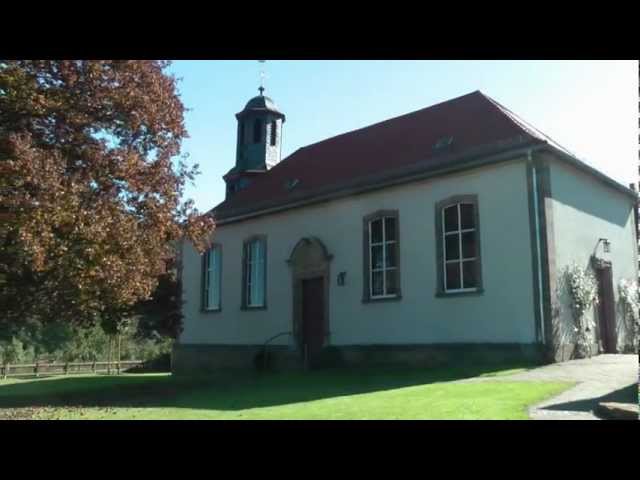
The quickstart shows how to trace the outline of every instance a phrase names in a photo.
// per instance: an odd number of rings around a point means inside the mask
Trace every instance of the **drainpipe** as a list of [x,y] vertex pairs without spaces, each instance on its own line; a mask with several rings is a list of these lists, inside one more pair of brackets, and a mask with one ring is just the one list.
[[537,258],[537,278],[539,293],[539,308],[541,323],[541,328],[540,332],[542,339],[542,343],[545,344],[546,340],[544,321],[543,287],[542,274],[542,258],[541,251],[540,228],[540,221],[538,201],[539,194],[538,192],[537,171],[533,162],[532,149],[530,148],[527,153],[527,162],[531,165],[532,171],[533,194],[534,200],[534,215],[535,219],[534,226],[534,232],[536,244],[536,248],[538,253]]

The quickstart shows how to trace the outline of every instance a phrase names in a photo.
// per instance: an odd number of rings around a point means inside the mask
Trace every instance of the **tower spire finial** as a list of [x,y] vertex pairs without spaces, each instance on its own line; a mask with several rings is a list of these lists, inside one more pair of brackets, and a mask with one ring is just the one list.
[[[264,86],[264,81],[266,76],[263,68],[260,72],[260,86],[258,89],[260,93],[260,96],[263,96],[263,93],[265,89]],[[265,62],[265,60],[259,60],[259,63],[264,64]]]

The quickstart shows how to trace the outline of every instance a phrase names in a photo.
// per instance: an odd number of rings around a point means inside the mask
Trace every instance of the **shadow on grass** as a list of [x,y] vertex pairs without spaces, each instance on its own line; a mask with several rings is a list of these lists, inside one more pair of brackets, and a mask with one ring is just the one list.
[[543,410],[583,412],[593,412],[600,402],[606,402],[631,403],[638,404],[638,383],[633,383],[625,387],[609,393],[603,396],[580,400],[549,405],[540,409]]
[[286,373],[223,372],[202,377],[176,377],[169,375],[94,376],[27,381],[5,385],[0,382],[0,408],[47,407],[152,407],[227,410],[239,410],[280,405],[390,390],[399,388],[466,379],[483,375],[489,376],[504,370],[534,368],[536,364],[520,362],[513,362],[508,364],[462,365],[433,368],[388,367],[347,369],[342,368]]

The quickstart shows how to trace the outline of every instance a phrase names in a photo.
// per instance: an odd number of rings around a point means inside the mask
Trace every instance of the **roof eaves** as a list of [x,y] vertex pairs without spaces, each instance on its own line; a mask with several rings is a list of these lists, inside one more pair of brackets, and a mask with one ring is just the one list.
[[455,154],[444,154],[439,162],[421,162],[394,170],[370,176],[357,178],[349,181],[310,191],[302,191],[289,197],[285,200],[281,199],[266,202],[250,207],[216,211],[217,207],[210,211],[220,224],[233,222],[311,204],[399,184],[415,181],[508,160],[524,152],[529,148],[540,148],[544,142],[537,139],[526,137],[521,135],[514,138],[474,148]]
[[270,108],[253,108],[236,113],[236,118],[239,119],[253,113],[265,113],[265,112],[274,114],[275,116],[283,119],[283,121],[286,121],[286,115],[280,111],[276,109]]
[[548,144],[547,148],[563,160],[576,167],[584,172],[593,176],[608,186],[624,194],[633,198],[637,202],[640,198],[638,193],[615,180],[581,160],[574,155],[568,153],[562,149],[557,148],[557,146],[552,144]]

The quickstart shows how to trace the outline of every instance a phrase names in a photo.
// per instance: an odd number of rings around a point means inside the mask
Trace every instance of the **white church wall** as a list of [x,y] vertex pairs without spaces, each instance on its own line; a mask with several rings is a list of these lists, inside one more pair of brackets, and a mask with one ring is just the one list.
[[[463,342],[494,343],[535,343],[533,281],[525,159],[399,186],[223,226],[215,230],[215,241],[222,245],[222,311],[204,314],[200,308],[201,256],[189,245],[184,246],[183,271],[185,328],[180,339],[181,344],[215,344],[219,345],[260,344],[273,335],[292,330],[293,318],[291,272],[286,261],[300,238],[314,236],[321,240],[332,255],[329,300],[330,345],[459,343]],[[435,204],[451,195],[478,194],[482,260],[483,294],[446,298],[436,297],[437,267],[435,219]],[[400,235],[400,256],[402,299],[395,301],[363,303],[363,255],[362,218],[380,209],[399,209]],[[244,238],[259,234],[267,236],[267,309],[253,311],[241,310],[242,248]],[[346,272],[345,286],[338,286],[336,278],[339,272]],[[292,340],[285,336],[273,343],[286,344]]]

